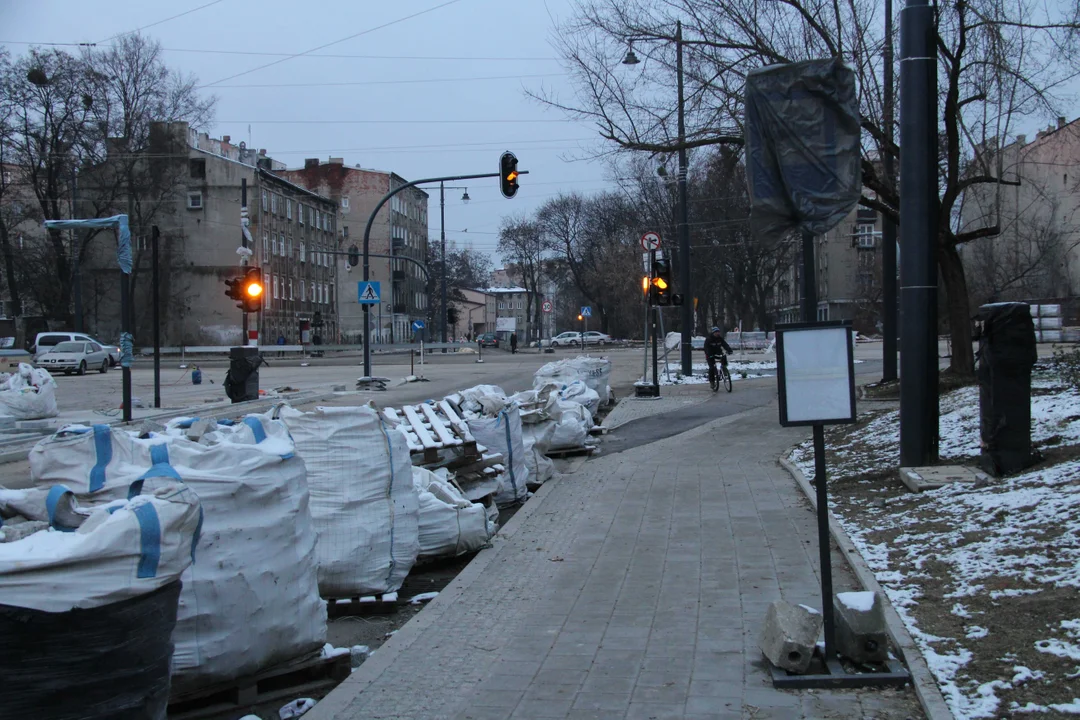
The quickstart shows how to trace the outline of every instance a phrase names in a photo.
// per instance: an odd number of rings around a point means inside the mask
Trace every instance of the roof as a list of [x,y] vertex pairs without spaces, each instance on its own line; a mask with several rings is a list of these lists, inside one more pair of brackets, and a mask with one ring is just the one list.
[[320,195],[290,181],[285,179],[271,171],[237,160],[193,146],[189,146],[189,150],[197,152],[227,162],[233,163],[252,170],[258,175],[276,180],[276,181],[288,186],[296,191],[328,203],[335,204],[334,200]]
[[524,288],[518,287],[502,288],[504,287],[493,287],[485,289],[476,289],[480,292],[483,292],[491,294],[506,293],[525,293],[530,292]]

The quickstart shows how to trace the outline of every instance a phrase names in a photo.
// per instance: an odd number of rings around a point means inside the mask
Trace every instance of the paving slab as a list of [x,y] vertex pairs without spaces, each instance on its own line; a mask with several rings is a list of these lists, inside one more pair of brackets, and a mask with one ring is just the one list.
[[[306,716],[306,720],[361,718],[525,718],[850,717],[905,718],[922,716],[913,691],[781,691],[773,689],[757,643],[768,604],[777,599],[819,606],[815,515],[776,457],[805,436],[805,431],[778,427],[775,402],[675,436],[591,460],[579,472],[547,482],[482,553],[433,601]],[[836,591],[860,589],[838,553],[834,552],[834,582]]]

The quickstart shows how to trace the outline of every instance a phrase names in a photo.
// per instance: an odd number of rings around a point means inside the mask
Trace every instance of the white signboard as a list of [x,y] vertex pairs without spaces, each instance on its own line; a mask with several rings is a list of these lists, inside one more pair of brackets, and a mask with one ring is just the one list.
[[853,422],[855,417],[853,362],[850,326],[808,326],[778,329],[778,375],[782,425],[826,424]]
[[500,317],[496,319],[496,332],[516,332],[516,318],[510,317]]

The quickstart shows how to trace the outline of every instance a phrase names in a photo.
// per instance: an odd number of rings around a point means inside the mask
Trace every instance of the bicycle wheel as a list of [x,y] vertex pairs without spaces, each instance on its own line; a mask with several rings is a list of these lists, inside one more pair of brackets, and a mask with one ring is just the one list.
[[724,384],[725,388],[728,393],[732,392],[733,389],[732,380],[730,373],[726,368],[722,369],[724,380]]
[[719,384],[718,371],[714,368],[709,368],[709,380],[710,386],[713,392],[717,392],[719,388]]

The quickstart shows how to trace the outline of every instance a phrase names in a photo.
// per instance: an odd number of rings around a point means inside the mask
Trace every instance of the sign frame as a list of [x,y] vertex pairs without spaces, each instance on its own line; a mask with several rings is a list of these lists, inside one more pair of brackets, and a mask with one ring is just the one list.
[[[786,427],[840,424],[850,424],[856,422],[856,402],[852,328],[851,321],[825,321],[821,322],[781,324],[776,326],[776,350],[780,424]],[[795,334],[804,335],[798,341],[820,342],[829,340],[826,335],[835,335],[837,330],[844,333],[841,364],[828,365],[808,363],[806,367],[791,367],[786,351],[795,349]],[[826,392],[825,396],[810,401],[809,405],[819,408],[831,406],[837,409],[844,408],[841,412],[817,414],[811,417],[800,411],[796,412],[793,403],[794,387],[788,387],[795,382],[803,383],[814,382],[813,391]],[[804,373],[836,373],[842,368],[847,377],[823,378],[819,380],[798,377]],[[826,353],[812,352],[801,357],[812,361],[824,357]],[[811,334],[819,336],[812,339]],[[806,392],[800,389],[798,393]]]

